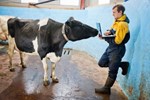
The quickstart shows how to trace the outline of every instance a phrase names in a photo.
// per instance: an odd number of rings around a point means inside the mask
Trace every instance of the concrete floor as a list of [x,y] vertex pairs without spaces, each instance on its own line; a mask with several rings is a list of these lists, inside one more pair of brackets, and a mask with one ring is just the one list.
[[[125,96],[116,81],[112,89],[112,93],[110,96],[106,95],[96,94],[94,90],[96,86],[97,87],[102,87],[107,77],[107,68],[101,68],[97,65],[97,61],[91,56],[84,52],[79,51],[75,50],[66,49],[63,53],[64,53],[59,63],[57,63],[56,71],[56,75],[59,79],[59,83],[52,83],[48,86],[47,87],[43,86],[43,71],[42,64],[39,57],[35,55],[31,56],[27,56],[25,57],[25,61],[27,66],[24,70],[20,67],[19,63],[20,63],[18,54],[16,51],[13,59],[16,70],[15,72],[9,72],[8,65],[8,57],[6,53],[7,48],[0,46],[0,81],[0,100],[127,100],[127,97]],[[48,63],[49,67],[49,72],[51,72],[50,63],[51,62]]]

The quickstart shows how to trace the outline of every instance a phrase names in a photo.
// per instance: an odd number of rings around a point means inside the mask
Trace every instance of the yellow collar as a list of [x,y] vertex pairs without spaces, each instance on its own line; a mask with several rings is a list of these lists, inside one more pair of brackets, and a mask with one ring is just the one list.
[[126,15],[124,13],[124,15],[117,19],[116,21],[124,21],[126,19]]

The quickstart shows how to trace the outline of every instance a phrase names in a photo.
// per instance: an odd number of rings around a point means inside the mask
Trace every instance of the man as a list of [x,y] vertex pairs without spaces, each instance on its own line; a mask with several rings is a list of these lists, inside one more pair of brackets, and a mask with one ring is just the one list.
[[114,35],[115,33],[115,37],[104,37],[98,36],[102,39],[105,39],[109,44],[109,45],[104,53],[98,63],[100,67],[109,67],[109,71],[107,79],[105,85],[101,88],[96,88],[95,91],[96,93],[111,94],[111,88],[113,85],[116,79],[119,67],[119,65],[122,69],[122,74],[125,75],[127,74],[128,67],[129,63],[127,62],[121,62],[122,59],[124,55],[126,50],[125,45],[128,41],[130,37],[130,35],[128,25],[129,21],[128,17],[124,14],[125,8],[123,5],[117,4],[119,5],[115,5],[112,10],[115,21],[110,30],[107,31],[103,34],[107,36],[110,35]]

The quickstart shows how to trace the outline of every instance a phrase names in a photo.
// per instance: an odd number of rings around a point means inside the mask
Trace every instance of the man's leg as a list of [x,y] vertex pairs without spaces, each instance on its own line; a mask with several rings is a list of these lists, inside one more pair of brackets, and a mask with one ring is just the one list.
[[[108,77],[106,81],[105,86],[101,88],[95,88],[95,92],[98,93],[103,93],[106,94],[104,93],[110,94],[110,89],[107,87],[112,87],[110,86],[114,83],[114,79],[113,81],[112,79]],[[108,67],[109,63],[109,58],[107,54],[107,50],[102,56],[98,63],[99,66],[102,67]],[[110,85],[110,83],[111,83],[111,84]],[[108,91],[108,89],[109,89],[109,90]]]
[[95,89],[95,92],[98,93],[107,94],[111,94],[111,88],[113,85],[116,79],[119,67],[120,61],[119,61],[115,59],[114,58],[111,62],[110,60],[109,69],[109,74],[106,81],[104,86],[101,88],[99,88]]
[[102,67],[108,67],[109,60],[108,56],[106,52],[104,52],[104,53],[100,59],[98,63],[99,66]]
[[109,56],[109,74],[106,81],[105,85],[101,88],[96,88],[95,91],[97,93],[107,94],[111,94],[111,88],[113,85],[116,79],[120,63],[122,58],[124,54],[124,50],[118,49],[116,49],[116,50],[110,53]]

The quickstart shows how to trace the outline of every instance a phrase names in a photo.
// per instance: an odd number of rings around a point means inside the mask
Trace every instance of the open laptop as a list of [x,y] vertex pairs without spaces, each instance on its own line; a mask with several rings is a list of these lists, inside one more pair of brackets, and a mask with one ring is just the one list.
[[115,35],[107,35],[107,36],[102,33],[101,27],[100,23],[96,23],[96,26],[98,30],[100,35],[103,37],[115,37]]

